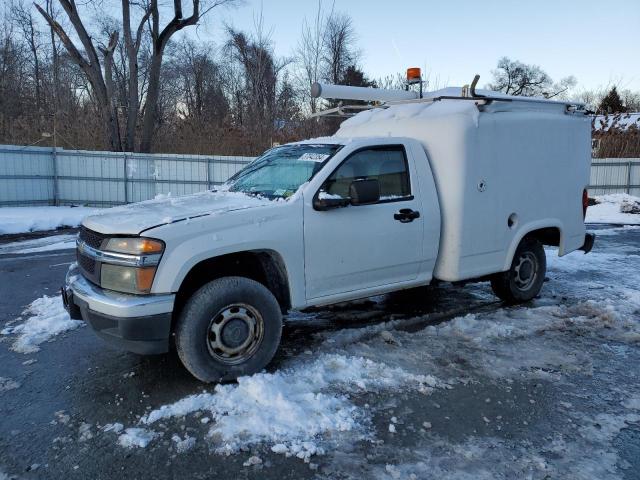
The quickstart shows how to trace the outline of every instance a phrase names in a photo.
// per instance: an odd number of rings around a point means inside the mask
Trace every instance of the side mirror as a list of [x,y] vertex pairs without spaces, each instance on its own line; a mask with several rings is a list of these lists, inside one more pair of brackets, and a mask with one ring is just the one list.
[[316,196],[313,201],[313,209],[320,211],[324,211],[348,206],[350,203],[350,198],[344,198],[338,195],[333,195],[328,193],[323,190],[321,190]]
[[363,205],[377,203],[380,199],[380,190],[379,181],[376,179],[368,179],[364,180],[357,180],[351,183],[349,190],[351,199],[351,205]]

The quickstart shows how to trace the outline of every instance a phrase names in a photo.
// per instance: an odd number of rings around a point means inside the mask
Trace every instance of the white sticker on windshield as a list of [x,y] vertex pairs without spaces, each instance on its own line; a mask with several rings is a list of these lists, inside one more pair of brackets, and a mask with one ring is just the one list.
[[305,153],[298,159],[304,161],[322,162],[328,158],[330,154],[310,153]]

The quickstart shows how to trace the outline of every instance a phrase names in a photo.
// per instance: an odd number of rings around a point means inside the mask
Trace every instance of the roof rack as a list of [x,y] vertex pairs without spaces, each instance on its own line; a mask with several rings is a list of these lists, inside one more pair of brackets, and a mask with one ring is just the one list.
[[351,117],[355,115],[361,111],[370,110],[376,108],[388,108],[389,105],[343,105],[341,101],[338,106],[333,108],[328,109],[316,112],[311,114],[309,118],[332,117]]
[[[397,90],[322,84],[317,83],[311,86],[311,94],[313,98],[324,98],[378,102],[374,105],[345,105],[341,103],[336,107],[311,114],[311,118],[328,117],[350,117],[362,111],[377,108],[387,108],[394,105],[421,103],[431,103],[444,100],[472,101],[479,105],[484,105],[496,102],[513,102],[532,103],[548,105],[564,105],[568,112],[587,112],[585,104],[580,102],[562,101],[531,97],[498,95],[494,96],[489,92],[480,93],[475,90],[480,77],[476,74],[470,86],[466,85],[460,89],[461,95],[451,95],[452,88],[432,92],[433,96],[424,95],[410,90]],[[437,94],[448,90],[447,94]]]

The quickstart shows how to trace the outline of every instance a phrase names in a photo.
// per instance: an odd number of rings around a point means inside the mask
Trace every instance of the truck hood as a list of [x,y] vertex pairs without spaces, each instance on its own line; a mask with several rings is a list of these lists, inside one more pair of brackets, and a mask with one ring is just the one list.
[[274,202],[264,198],[251,196],[240,192],[218,191],[208,191],[195,194],[177,197],[165,196],[151,200],[113,208],[106,209],[102,212],[86,217],[82,223],[87,228],[105,234],[131,234],[136,235],[151,228],[192,218],[238,210],[254,208]]

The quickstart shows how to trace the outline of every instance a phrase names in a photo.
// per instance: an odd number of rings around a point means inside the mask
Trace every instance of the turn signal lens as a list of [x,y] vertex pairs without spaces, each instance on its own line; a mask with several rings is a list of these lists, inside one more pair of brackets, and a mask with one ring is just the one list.
[[137,285],[138,290],[142,292],[150,292],[155,274],[157,268],[153,267],[146,268],[140,268],[136,269]]
[[109,239],[104,250],[114,252],[132,254],[141,254],[162,253],[164,249],[164,245],[161,241],[152,239],[137,237],[132,238],[113,238]]

